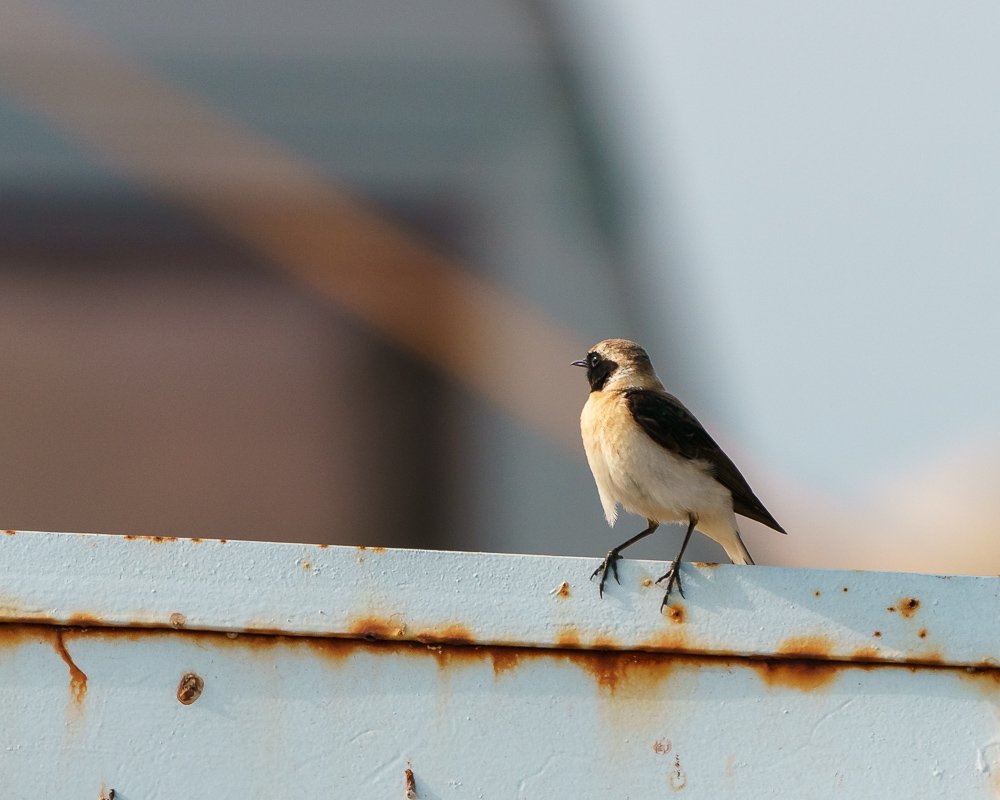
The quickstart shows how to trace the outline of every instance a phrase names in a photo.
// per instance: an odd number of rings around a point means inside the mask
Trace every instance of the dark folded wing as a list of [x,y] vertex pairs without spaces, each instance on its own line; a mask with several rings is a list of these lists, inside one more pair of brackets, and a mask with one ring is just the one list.
[[706,461],[711,465],[716,479],[732,493],[734,512],[762,523],[781,533],[785,532],[754,494],[750,487],[733,463],[690,412],[674,396],[659,391],[635,389],[624,392],[627,406],[634,420],[650,438],[669,451],[687,459]]

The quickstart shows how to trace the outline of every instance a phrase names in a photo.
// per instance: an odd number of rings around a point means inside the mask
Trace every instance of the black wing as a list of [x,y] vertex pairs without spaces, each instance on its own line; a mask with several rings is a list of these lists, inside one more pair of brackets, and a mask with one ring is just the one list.
[[650,438],[669,451],[687,459],[706,461],[711,465],[717,480],[731,492],[735,513],[764,524],[781,533],[786,533],[759,500],[733,463],[692,414],[675,398],[667,393],[652,390],[634,389],[623,392],[627,406],[634,420]]

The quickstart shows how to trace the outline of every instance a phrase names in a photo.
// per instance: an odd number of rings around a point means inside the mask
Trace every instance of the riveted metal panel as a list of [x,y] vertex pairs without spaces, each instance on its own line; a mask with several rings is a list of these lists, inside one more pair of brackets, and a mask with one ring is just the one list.
[[995,797],[1000,779],[1000,671],[994,669],[997,579],[686,565],[686,600],[659,614],[660,592],[645,582],[666,568],[655,562],[622,562],[622,585],[612,584],[602,601],[589,580],[593,560],[184,540],[160,541],[79,535],[20,533],[2,537],[0,656],[0,797],[142,798],[209,797],[493,798],[802,797]]

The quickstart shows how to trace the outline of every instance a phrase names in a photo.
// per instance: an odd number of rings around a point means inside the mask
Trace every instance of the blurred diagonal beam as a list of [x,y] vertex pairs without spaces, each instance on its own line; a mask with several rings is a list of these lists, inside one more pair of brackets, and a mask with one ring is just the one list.
[[193,209],[320,293],[342,304],[383,334],[461,380],[515,418],[576,453],[582,453],[577,421],[586,384],[567,363],[584,353],[588,344],[546,317],[542,312],[438,253],[332,186],[306,162],[148,72],[141,64],[42,5],[16,0],[0,0],[0,91],[42,116],[109,166],[172,201]]

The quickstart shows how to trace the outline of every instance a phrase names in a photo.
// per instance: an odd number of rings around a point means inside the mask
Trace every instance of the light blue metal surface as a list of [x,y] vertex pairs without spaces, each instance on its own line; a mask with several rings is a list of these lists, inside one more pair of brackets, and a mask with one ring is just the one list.
[[83,535],[18,533],[0,538],[0,797],[98,798],[114,789],[117,800],[193,797],[406,798],[405,769],[412,769],[418,798],[642,798],[672,796],[751,798],[996,797],[1000,773],[1000,671],[972,666],[998,661],[998,579],[734,567],[685,567],[687,600],[659,614],[660,591],[644,582],[666,570],[661,562],[622,562],[622,586],[613,584],[602,602],[589,578],[594,560],[184,540],[164,541]]

